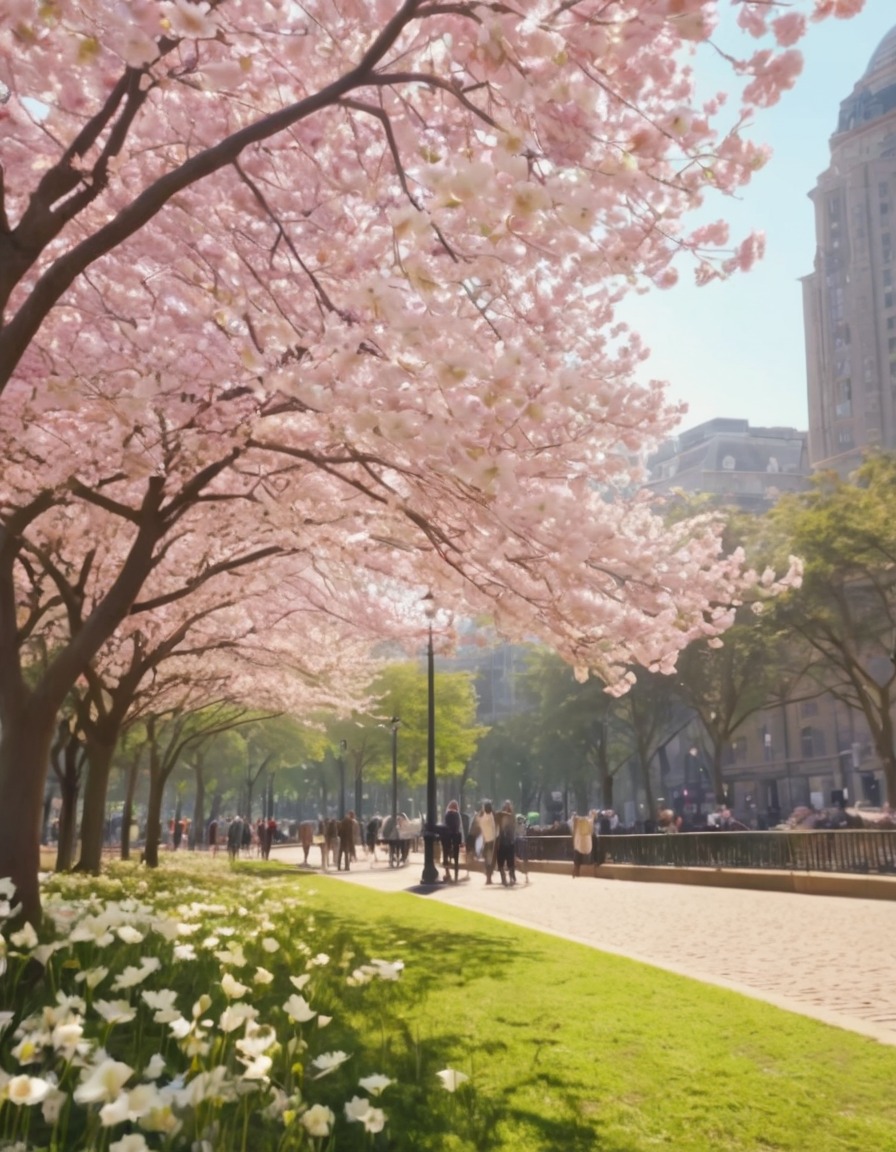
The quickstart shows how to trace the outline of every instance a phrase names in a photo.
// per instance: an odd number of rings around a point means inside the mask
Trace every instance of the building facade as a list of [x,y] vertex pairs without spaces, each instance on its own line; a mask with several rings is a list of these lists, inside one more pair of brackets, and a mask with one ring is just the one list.
[[807,370],[810,463],[814,469],[834,468],[844,476],[857,466],[865,448],[896,449],[896,286],[894,282],[894,250],[896,246],[896,27],[878,45],[865,72],[841,106],[837,127],[830,141],[831,162],[810,194],[816,219],[816,252],[813,272],[802,280]]
[[809,485],[807,433],[791,428],[751,428],[747,419],[716,418],[696,426],[663,443],[648,459],[646,488],[659,496],[676,491],[712,494],[720,503],[754,511],[768,509],[784,493],[801,491]]

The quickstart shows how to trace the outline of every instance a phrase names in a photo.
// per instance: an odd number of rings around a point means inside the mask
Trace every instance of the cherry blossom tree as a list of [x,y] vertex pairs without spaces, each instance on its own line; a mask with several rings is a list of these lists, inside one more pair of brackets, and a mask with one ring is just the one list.
[[[0,47],[0,449],[5,460],[0,512],[0,872],[11,870],[33,912],[40,798],[56,713],[72,684],[127,616],[148,576],[176,556],[184,522],[204,523],[211,552],[239,520],[248,547],[313,546],[322,561],[354,562],[363,588],[387,579],[414,589],[437,587],[443,603],[491,613],[502,631],[545,638],[570,662],[623,686],[630,663],[667,671],[689,640],[724,630],[736,592],[741,558],[720,559],[718,528],[709,520],[664,529],[642,501],[622,498],[638,475],[634,455],[677,420],[658,383],[637,388],[631,375],[646,353],[639,339],[614,320],[614,307],[627,289],[675,283],[677,255],[692,259],[700,282],[749,266],[763,247],[759,236],[731,243],[724,222],[687,226],[685,217],[710,194],[735,192],[766,159],[743,126],[796,79],[805,16],[850,16],[861,0],[807,0],[792,7],[762,0],[735,1],[749,50],[715,42],[710,0],[584,0],[514,6],[479,0],[291,5],[278,0],[145,0],[128,6],[1,0]],[[92,597],[92,610],[34,688],[21,675],[18,590],[35,549],[71,530],[84,509],[120,515],[119,567]],[[730,59],[740,94],[730,112],[721,93],[697,91],[691,55],[705,47]],[[234,498],[252,505],[256,523],[230,515]]]

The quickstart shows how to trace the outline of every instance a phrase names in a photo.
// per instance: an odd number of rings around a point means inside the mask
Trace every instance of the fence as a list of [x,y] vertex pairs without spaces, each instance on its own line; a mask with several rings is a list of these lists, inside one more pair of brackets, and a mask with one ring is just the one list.
[[[604,836],[599,838],[597,852],[602,862],[647,866],[672,866],[680,868],[763,869],[855,873],[896,874],[896,830],[814,830],[799,832],[726,832]],[[533,833],[531,829],[525,843],[529,861],[572,861],[572,837]]]

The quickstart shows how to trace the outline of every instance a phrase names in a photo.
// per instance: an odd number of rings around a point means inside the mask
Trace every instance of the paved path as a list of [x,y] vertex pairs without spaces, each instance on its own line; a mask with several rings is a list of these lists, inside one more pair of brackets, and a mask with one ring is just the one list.
[[[487,887],[480,872],[466,880],[425,896],[553,934],[771,1002],[775,1005],[896,1045],[896,901],[888,901],[621,881],[538,873],[514,888]],[[403,869],[359,860],[349,873],[328,872],[331,877],[388,891],[407,890],[420,882],[423,858],[415,854]],[[300,849],[284,848],[276,852],[277,859],[300,861]]]

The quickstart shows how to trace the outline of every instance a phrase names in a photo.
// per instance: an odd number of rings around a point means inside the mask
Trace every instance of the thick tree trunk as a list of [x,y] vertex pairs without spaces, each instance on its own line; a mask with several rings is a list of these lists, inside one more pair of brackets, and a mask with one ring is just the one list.
[[108,786],[115,744],[96,740],[87,740],[88,772],[85,786],[81,828],[81,847],[77,871],[98,874],[101,868],[103,847],[105,839],[105,814]]
[[40,869],[40,835],[43,812],[44,792],[56,717],[52,711],[45,715],[30,707],[14,717],[7,717],[0,739],[0,877],[11,879],[16,887],[16,898],[22,905],[21,918],[37,927],[42,917],[38,876]]

